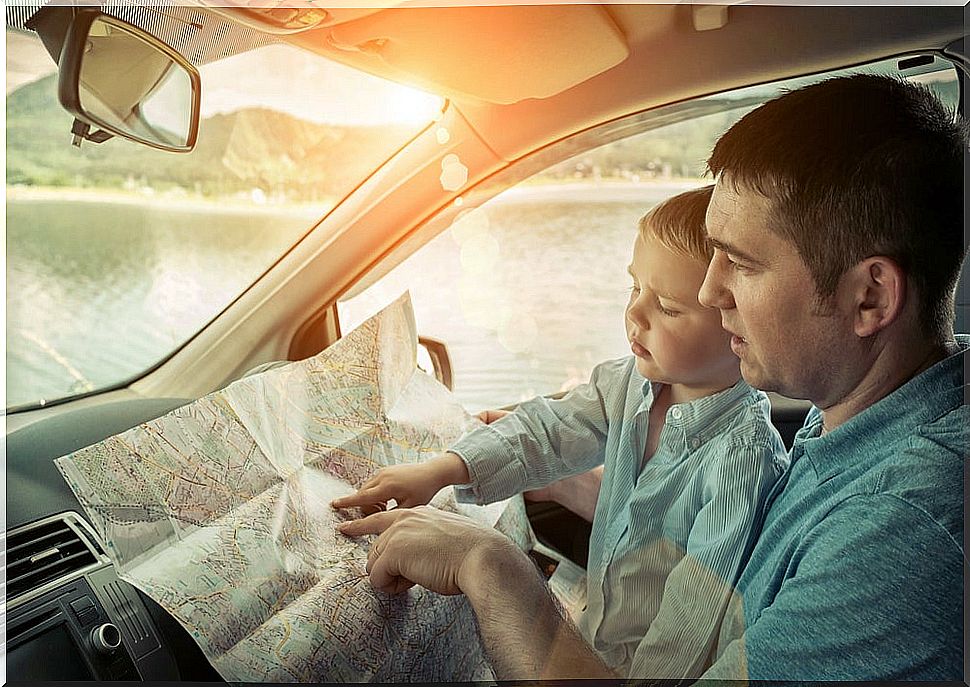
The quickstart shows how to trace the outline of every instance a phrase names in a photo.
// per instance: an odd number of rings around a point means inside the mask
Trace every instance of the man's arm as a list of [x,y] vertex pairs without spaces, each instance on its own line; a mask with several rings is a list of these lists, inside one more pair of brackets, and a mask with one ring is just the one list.
[[416,583],[440,594],[465,593],[475,611],[486,651],[499,679],[616,678],[564,616],[532,562],[510,541],[497,531],[482,527],[462,516],[426,507],[412,509],[395,509],[343,524],[338,528],[346,535],[381,534],[372,546],[367,566],[372,585],[384,591],[397,594]]
[[617,678],[585,641],[575,627],[564,615],[535,566],[516,548],[506,545],[499,549],[484,549],[468,562],[470,571],[463,575],[461,585],[475,612],[487,654],[499,680],[523,680],[595,678]]

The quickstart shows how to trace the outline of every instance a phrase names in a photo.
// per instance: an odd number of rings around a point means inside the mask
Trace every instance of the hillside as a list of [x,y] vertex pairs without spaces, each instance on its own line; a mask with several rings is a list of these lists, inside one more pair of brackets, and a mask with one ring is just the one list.
[[222,195],[259,188],[267,193],[285,192],[290,199],[310,200],[344,193],[416,133],[413,126],[349,127],[317,125],[270,109],[243,109],[227,115],[217,115],[201,121],[197,147],[189,154],[166,153],[116,138],[99,145],[85,142],[79,150],[70,144],[72,118],[59,105],[56,95],[56,74],[13,91],[6,99],[7,136],[6,171],[7,184],[116,188],[132,182],[160,189],[176,186],[208,195]]

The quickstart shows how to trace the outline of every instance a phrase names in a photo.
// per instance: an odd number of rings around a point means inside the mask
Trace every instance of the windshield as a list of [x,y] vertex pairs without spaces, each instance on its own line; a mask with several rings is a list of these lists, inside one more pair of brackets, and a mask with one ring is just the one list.
[[355,71],[291,46],[273,43],[201,66],[202,108],[198,144],[191,154],[165,153],[116,138],[99,145],[70,146],[72,118],[58,104],[56,66],[36,35],[7,24],[6,37],[6,195],[7,305],[6,407],[29,407],[127,382],[166,358],[230,303],[310,229],[321,216],[441,112],[441,99]]

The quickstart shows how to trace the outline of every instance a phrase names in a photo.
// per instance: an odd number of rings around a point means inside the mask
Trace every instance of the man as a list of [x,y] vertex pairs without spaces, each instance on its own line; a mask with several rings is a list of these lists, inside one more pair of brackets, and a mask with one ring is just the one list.
[[[708,678],[800,680],[961,679],[963,667],[963,463],[970,446],[970,415],[964,397],[963,363],[970,338],[952,335],[953,293],[966,247],[963,235],[963,160],[966,132],[925,89],[883,77],[861,75],[825,81],[782,96],[745,116],[719,140],[708,164],[718,180],[707,214],[708,234],[716,250],[699,297],[702,303],[719,309],[746,382],[814,403],[791,451],[791,467],[769,497],[759,539],[737,584],[737,594],[724,621]],[[509,679],[613,676],[561,615],[528,560],[498,536],[451,515],[418,509],[380,513],[346,527],[345,533],[381,532],[368,561],[372,582],[381,589],[404,589],[414,582],[443,593],[467,594],[499,678]]]

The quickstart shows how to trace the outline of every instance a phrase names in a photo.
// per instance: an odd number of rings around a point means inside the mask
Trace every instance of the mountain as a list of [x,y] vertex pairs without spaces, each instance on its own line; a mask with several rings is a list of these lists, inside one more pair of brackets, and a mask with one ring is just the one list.
[[159,188],[178,186],[215,196],[258,188],[267,193],[285,193],[288,198],[309,200],[342,194],[361,180],[416,133],[413,126],[346,127],[314,124],[268,108],[252,108],[210,117],[201,122],[197,147],[188,154],[168,153],[116,138],[99,145],[85,141],[80,149],[70,145],[72,117],[61,108],[56,95],[56,74],[14,90],[6,99],[7,137],[6,170],[7,184],[62,186],[120,187],[128,181]]

